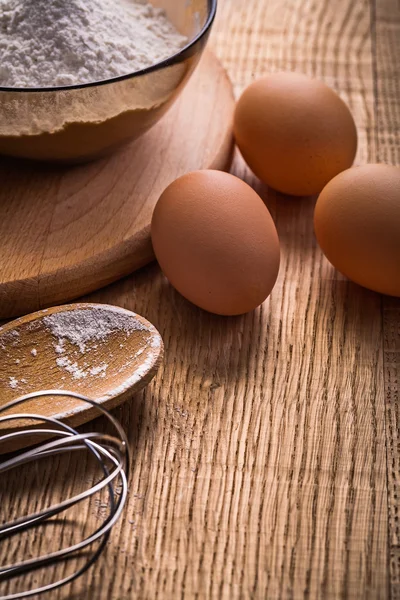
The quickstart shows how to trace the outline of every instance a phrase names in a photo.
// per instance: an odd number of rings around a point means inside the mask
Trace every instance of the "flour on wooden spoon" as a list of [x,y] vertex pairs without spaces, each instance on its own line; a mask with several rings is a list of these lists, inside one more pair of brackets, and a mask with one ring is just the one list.
[[56,360],[56,364],[67,371],[76,379],[86,378],[90,375],[105,377],[108,366],[106,362],[84,368],[69,356],[65,345],[67,341],[78,349],[82,355],[98,348],[97,342],[105,341],[111,334],[122,331],[129,337],[133,331],[146,331],[146,327],[141,323],[122,313],[109,312],[94,308],[89,310],[75,310],[52,314],[43,318],[43,322],[50,330],[55,339],[54,346],[56,352],[59,356]]

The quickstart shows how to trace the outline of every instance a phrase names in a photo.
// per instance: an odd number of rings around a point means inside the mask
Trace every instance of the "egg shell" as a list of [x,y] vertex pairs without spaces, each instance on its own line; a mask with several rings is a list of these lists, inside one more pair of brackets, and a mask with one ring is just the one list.
[[347,106],[335,92],[321,81],[296,73],[276,73],[257,80],[246,89],[237,103],[234,122],[234,128],[236,140],[244,159],[256,175],[269,186],[283,193],[300,196],[318,194],[334,176],[352,165],[357,151],[357,130],[352,116]]
[[317,239],[326,257],[341,273],[362,286],[381,293],[400,297],[400,168],[379,164],[371,164],[350,169],[338,175],[324,188],[316,204],[314,222]]
[[230,174],[218,171],[206,170],[189,173],[178,179],[167,188],[160,198],[154,211],[151,229],[154,252],[164,273],[174,287],[187,299],[204,310],[221,315],[239,315],[254,309],[267,298],[275,284],[279,269],[280,257],[279,239],[271,215],[260,197],[248,184]]

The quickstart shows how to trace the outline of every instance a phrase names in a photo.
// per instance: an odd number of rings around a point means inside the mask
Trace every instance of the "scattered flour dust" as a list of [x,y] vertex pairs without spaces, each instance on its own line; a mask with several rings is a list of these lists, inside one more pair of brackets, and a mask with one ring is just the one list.
[[131,317],[123,313],[108,311],[98,308],[91,308],[55,313],[43,318],[43,322],[55,338],[54,347],[58,356],[56,360],[57,366],[64,369],[76,379],[82,379],[90,376],[105,377],[109,365],[103,361],[97,365],[91,365],[86,361],[80,364],[72,358],[66,347],[66,341],[76,347],[76,353],[82,355],[92,353],[91,360],[95,357],[94,351],[98,348],[98,342],[106,340],[113,332],[122,331],[129,337],[133,331],[147,331],[145,326]]
[[11,388],[16,389],[18,387],[19,381],[14,377],[10,377],[9,380],[9,384]]
[[1,334],[0,339],[0,349],[1,349],[5,350],[8,346],[12,346],[14,347],[18,345],[20,336],[18,331],[16,330],[11,330]]
[[89,375],[95,376],[97,375],[101,375],[101,377],[105,377],[108,364],[104,363],[98,366],[87,369],[79,367],[77,362],[72,362],[68,357],[64,357],[57,358],[56,361],[57,366],[64,367],[66,371],[73,375],[74,379],[80,379],[85,378]]
[[[116,332],[123,332],[128,339],[134,331],[150,331],[147,327],[131,315],[95,307],[80,309],[56,313],[43,317],[43,322],[54,338],[53,345],[57,356],[55,360],[56,366],[68,373],[75,379],[79,380],[91,377],[106,377],[109,366],[104,360],[96,361],[97,350],[102,342],[106,341],[109,336]],[[144,361],[135,368],[130,378],[125,381],[118,390],[113,390],[113,394],[121,392],[130,387],[146,373],[154,360],[155,353],[158,353],[162,343],[159,336],[148,336],[148,355]],[[0,336],[0,348],[5,349],[9,346],[16,346],[19,342],[19,333],[14,330]],[[126,367],[134,365],[138,357],[145,351],[147,347],[141,347],[133,354],[126,353]],[[18,389],[21,385],[28,384],[27,378],[10,376],[8,380],[9,386],[13,389]],[[39,352],[36,348],[32,348],[29,353],[31,357],[36,357]],[[33,331],[37,329],[38,323],[33,321],[29,327]],[[125,347],[125,343],[119,343],[121,350]],[[20,358],[14,362],[20,367]],[[65,376],[61,376],[61,380],[65,380]],[[121,372],[126,369],[122,366]]]
[[178,32],[167,18],[163,10],[156,8],[145,0],[0,0],[0,85],[7,87],[49,87],[82,84],[125,75],[153,65],[171,56],[187,44],[187,39]]
[[20,383],[22,384],[26,384],[27,382],[28,381],[24,378],[22,378],[19,380],[14,377],[9,377],[9,385],[12,389],[16,389],[18,388]]
[[78,347],[83,355],[86,351],[88,343],[99,341],[103,341],[111,334],[118,331],[123,331],[128,334],[138,330],[146,331],[146,327],[138,321],[129,316],[122,313],[110,311],[99,308],[92,308],[88,309],[79,309],[52,314],[44,317],[43,321],[57,340],[55,348],[57,353],[62,354],[66,351],[64,345],[66,340]]

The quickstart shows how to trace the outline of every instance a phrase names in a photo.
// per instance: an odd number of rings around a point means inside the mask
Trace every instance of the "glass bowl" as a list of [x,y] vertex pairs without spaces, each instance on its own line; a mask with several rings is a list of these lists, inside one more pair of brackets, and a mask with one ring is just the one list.
[[0,88],[0,154],[44,161],[82,162],[106,155],[121,145],[137,138],[154,125],[167,111],[184,87],[200,59],[209,35],[216,11],[217,0],[151,0],[152,4],[165,10],[169,19],[189,41],[183,49],[169,58],[148,68],[120,77],[81,85],[47,88]]

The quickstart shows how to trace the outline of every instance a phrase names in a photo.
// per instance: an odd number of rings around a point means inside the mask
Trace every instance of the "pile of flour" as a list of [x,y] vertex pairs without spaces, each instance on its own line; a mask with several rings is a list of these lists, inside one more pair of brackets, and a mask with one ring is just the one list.
[[174,54],[187,43],[187,38],[179,34],[161,9],[157,9],[144,0],[0,0],[0,86],[11,87],[49,87],[87,83],[128,74],[150,66]]

